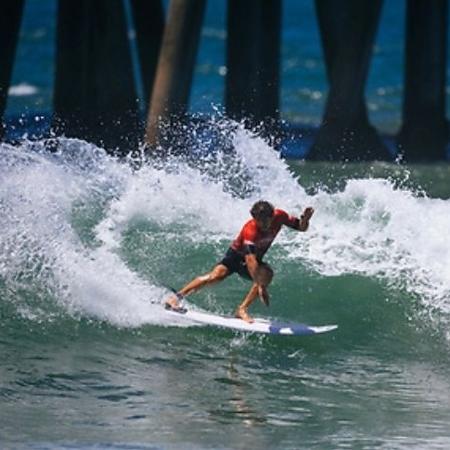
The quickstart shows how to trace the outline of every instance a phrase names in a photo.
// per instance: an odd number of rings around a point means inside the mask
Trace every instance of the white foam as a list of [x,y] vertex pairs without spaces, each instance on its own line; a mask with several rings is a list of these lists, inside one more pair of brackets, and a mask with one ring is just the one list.
[[22,82],[17,85],[11,86],[8,91],[9,96],[29,96],[34,95],[38,92],[38,88],[25,82]]
[[[17,149],[5,144],[0,144],[0,204],[2,208],[0,244],[0,277],[13,287],[23,281],[24,273],[49,289],[67,313],[92,317],[122,326],[139,326],[145,323],[165,323],[159,308],[149,302],[161,300],[167,290],[156,281],[150,281],[131,270],[119,255],[125,232],[137,218],[155,224],[170,238],[172,230],[182,224],[185,237],[199,242],[220,240],[226,242],[232,239],[249,216],[248,211],[254,201],[264,198],[296,215],[306,206],[312,205],[316,210],[308,233],[282,233],[277,241],[291,259],[299,260],[324,276],[354,274],[379,278],[396,288],[407,291],[440,314],[450,314],[450,243],[446,237],[450,224],[450,201],[420,197],[405,189],[396,188],[390,181],[382,179],[349,180],[343,191],[331,194],[323,191],[309,197],[283,160],[260,138],[233,123],[232,144],[235,151],[233,167],[225,155],[197,162],[199,168],[185,160],[169,159],[165,165],[147,165],[136,172],[93,146],[78,140],[61,140],[63,151],[54,155],[43,151],[44,143],[25,143]],[[102,208],[94,230],[96,241],[88,244],[82,241],[73,225],[73,210],[78,203]],[[247,183],[236,194],[236,182],[244,179]]]
[[[3,233],[0,239],[0,275],[5,282],[15,288],[26,279],[42,285],[49,290],[68,313],[93,317],[122,326],[137,326],[147,322],[160,323],[159,307],[150,302],[162,299],[163,289],[139,278],[117,255],[102,247],[90,249],[83,245],[71,225],[71,208],[75,202],[86,200],[95,192],[101,192],[105,195],[118,194],[123,180],[130,176],[130,170],[97,152],[98,161],[91,154],[85,158],[80,153],[83,169],[70,163],[70,146],[91,149],[80,141],[69,141],[65,147],[66,155],[49,155],[30,152],[30,145],[25,144],[19,151],[2,143],[1,148],[2,161],[1,182],[2,187],[0,200],[3,212],[0,220]],[[117,186],[110,192],[111,181]],[[90,163],[94,169],[87,169]]]
[[314,197],[317,210],[310,233],[307,239],[301,241],[297,239],[297,249],[290,252],[291,258],[302,257],[306,258],[314,269],[325,275],[337,275],[355,273],[380,278],[419,297],[430,306],[442,308],[446,313],[450,312],[448,299],[450,294],[450,246],[444,235],[450,226],[450,205],[448,201],[415,196],[409,191],[395,188],[391,182],[381,179],[367,179],[363,180],[349,180],[344,191],[334,194],[320,193]]

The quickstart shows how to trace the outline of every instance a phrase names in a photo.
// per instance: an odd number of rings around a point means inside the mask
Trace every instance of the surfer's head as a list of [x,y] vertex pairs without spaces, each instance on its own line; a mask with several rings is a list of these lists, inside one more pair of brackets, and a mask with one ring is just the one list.
[[274,208],[272,204],[264,200],[260,200],[253,205],[250,211],[251,214],[261,228],[266,229],[270,227],[274,213]]

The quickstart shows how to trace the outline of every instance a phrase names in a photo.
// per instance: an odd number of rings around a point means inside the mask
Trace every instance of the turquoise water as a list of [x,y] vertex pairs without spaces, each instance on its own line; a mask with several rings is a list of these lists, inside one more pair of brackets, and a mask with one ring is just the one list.
[[[60,153],[46,153],[44,141],[0,146],[1,213],[0,258],[0,446],[4,448],[165,448],[278,449],[321,448],[448,448],[450,444],[449,322],[450,304],[449,188],[448,165],[406,167],[392,164],[339,165],[285,162],[264,141],[241,128],[223,121],[220,127],[234,153],[219,152],[196,157],[195,161],[180,158],[146,162],[138,171],[82,141],[60,140]],[[266,258],[277,272],[271,289],[272,305],[268,310],[258,303],[252,309],[253,315],[319,324],[338,323],[338,331],[310,338],[277,338],[254,336],[201,326],[179,327],[166,318],[158,305],[168,293],[167,285],[179,286],[216,264],[248,215],[251,204],[262,197],[295,214],[308,204],[317,209],[307,234],[283,230]],[[190,298],[190,305],[230,315],[249,285],[235,276]]]

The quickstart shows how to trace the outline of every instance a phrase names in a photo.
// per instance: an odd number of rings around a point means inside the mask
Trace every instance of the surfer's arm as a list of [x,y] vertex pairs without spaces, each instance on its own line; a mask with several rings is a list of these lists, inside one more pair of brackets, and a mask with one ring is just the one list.
[[282,211],[281,210],[283,222],[282,223],[290,228],[303,232],[307,230],[309,226],[309,222],[314,212],[314,208],[308,207],[304,209],[304,210],[300,217],[300,218],[293,216],[288,215],[286,212]]
[[256,281],[255,278],[257,278],[258,266],[259,268],[259,263],[257,259],[256,254],[252,253],[248,253],[250,254],[246,254],[245,258],[246,266],[247,264],[248,271],[253,280]]

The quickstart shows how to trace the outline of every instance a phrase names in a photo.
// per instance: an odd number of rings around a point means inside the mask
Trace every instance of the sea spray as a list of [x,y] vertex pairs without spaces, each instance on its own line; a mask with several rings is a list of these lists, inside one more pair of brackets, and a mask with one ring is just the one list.
[[[58,154],[44,152],[44,144],[24,143],[20,149],[2,144],[1,180],[2,188],[1,203],[2,207],[1,224],[3,230],[0,243],[0,275],[8,292],[19,292],[29,287],[29,296],[41,292],[47,293],[46,299],[56,299],[56,306],[71,315],[85,315],[120,325],[139,325],[148,321],[158,322],[155,306],[151,307],[148,298],[162,296],[162,289],[145,282],[128,269],[116,254],[109,252],[100,245],[91,248],[84,246],[71,223],[72,208],[76,203],[102,199],[107,202],[109,198],[119,195],[124,176],[129,177],[131,173],[129,169],[97,150],[92,152],[92,146],[80,141],[62,140],[63,150]],[[15,298],[18,312],[23,311],[23,299],[20,295]]]
[[[149,259],[159,260],[161,252],[171,253],[173,237],[180,238],[181,252],[188,252],[196,245],[214,246],[217,256],[224,251],[248,216],[253,201],[264,198],[294,214],[300,214],[304,207],[313,206],[316,210],[308,233],[282,232],[274,245],[272,264],[285,260],[295,262],[324,277],[353,274],[382,280],[392,289],[406,292],[433,314],[432,320],[447,320],[449,309],[450,275],[450,246],[444,235],[450,224],[450,207],[449,202],[420,195],[387,179],[348,179],[340,191],[330,192],[323,189],[308,195],[302,184],[302,169],[294,174],[288,165],[262,138],[233,122],[229,124],[221,120],[218,133],[226,133],[226,148],[208,143],[209,153],[200,141],[196,159],[172,154],[165,158],[145,161],[137,171],[126,162],[107,156],[103,150],[79,140],[59,139],[57,152],[46,151],[46,141],[24,142],[18,147],[1,144],[1,235],[0,274],[2,283],[9,292],[28,290],[28,297],[40,292],[40,309],[47,301],[64,314],[89,317],[121,326],[140,326],[144,324],[166,324],[155,304],[161,302],[168,291],[157,275],[129,264],[123,252],[124,238],[141,223],[149,224],[141,232],[149,236],[156,231],[162,238],[162,248],[154,248],[149,237],[143,251]],[[33,311],[33,304],[19,293],[14,301],[17,311]],[[161,260],[171,271],[170,262],[182,254],[175,253]],[[215,263],[213,259],[205,263],[205,268]]]
[[332,194],[322,192],[314,196],[318,211],[314,218],[314,230],[306,240],[300,241],[298,250],[293,250],[290,255],[293,259],[302,254],[316,270],[324,275],[360,274],[366,276],[379,278],[396,288],[406,290],[413,298],[417,298],[430,308],[436,308],[446,315],[450,312],[448,300],[450,293],[450,274],[448,270],[450,262],[450,247],[445,238],[445,230],[450,227],[450,205],[447,201],[416,196],[410,191],[395,187],[391,181],[382,179],[366,179],[364,180],[349,180],[344,191]]

